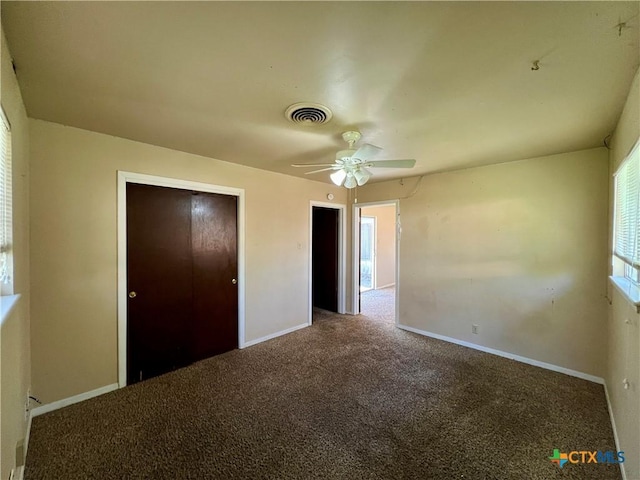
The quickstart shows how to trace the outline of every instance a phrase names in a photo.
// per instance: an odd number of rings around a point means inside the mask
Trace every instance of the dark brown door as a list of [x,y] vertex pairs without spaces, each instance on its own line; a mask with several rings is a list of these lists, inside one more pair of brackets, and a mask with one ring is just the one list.
[[334,312],[338,311],[338,256],[339,234],[339,210],[330,208],[313,207],[312,226],[312,280],[313,306]]
[[128,328],[128,384],[184,366],[189,363],[187,348],[192,311],[191,198],[190,191],[135,184],[127,184],[127,220]]
[[197,193],[192,196],[192,241],[193,263],[193,304],[194,326],[191,339],[192,357],[194,361],[199,360],[234,349],[238,348],[237,257],[237,197],[233,196],[205,193]]
[[237,218],[236,197],[147,185],[127,184],[127,266],[128,270],[127,365],[127,383],[129,384],[167,372],[215,354],[237,348],[237,287],[233,280],[237,278]]

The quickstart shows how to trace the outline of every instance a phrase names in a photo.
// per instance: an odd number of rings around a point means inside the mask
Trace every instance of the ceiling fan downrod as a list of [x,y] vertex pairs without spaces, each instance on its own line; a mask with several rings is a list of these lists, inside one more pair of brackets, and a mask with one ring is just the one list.
[[349,147],[349,149],[353,149],[354,144],[360,140],[361,136],[360,132],[355,131],[347,131],[342,134],[342,137],[344,141],[348,143]]

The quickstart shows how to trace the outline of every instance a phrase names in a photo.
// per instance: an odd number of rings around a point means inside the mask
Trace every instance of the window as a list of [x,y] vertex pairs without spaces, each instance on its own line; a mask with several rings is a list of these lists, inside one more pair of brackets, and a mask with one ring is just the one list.
[[0,127],[0,292],[3,294],[11,294],[12,274],[12,209],[11,142],[10,125],[3,111],[0,109],[1,124]]
[[373,289],[375,285],[375,281],[374,277],[375,271],[374,247],[375,237],[375,223],[376,217],[366,216],[361,216],[360,231],[360,291],[365,291]]
[[[615,201],[614,236],[614,275],[623,276],[638,286],[640,279],[640,152],[640,140],[634,147],[615,175]],[[617,263],[619,264],[619,268],[615,268]]]

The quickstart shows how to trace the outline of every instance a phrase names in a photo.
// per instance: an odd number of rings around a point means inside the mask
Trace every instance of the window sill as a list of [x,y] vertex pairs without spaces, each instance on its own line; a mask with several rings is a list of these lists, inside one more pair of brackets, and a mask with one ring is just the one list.
[[624,277],[614,276],[610,276],[609,278],[612,283],[617,289],[631,304],[635,306],[637,313],[640,313],[640,287],[631,282],[630,280]]
[[0,324],[4,324],[4,323],[11,313],[12,312],[20,297],[19,294],[12,295],[0,296]]

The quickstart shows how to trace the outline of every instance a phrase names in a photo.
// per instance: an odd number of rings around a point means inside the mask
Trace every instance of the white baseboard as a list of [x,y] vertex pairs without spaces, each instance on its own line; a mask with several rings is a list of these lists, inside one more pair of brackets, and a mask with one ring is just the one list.
[[35,417],[73,404],[113,391],[119,388],[119,386],[116,382],[90,391],[60,400],[37,407],[31,410],[31,416]]
[[378,290],[387,288],[392,287],[396,285],[395,282],[386,285],[378,286],[375,287],[375,290]]
[[586,380],[596,383],[604,385],[604,378],[596,376],[548,363],[532,359],[518,355],[502,351],[442,335],[399,324],[398,328],[429,337],[445,341],[488,353],[549,370],[561,373]]
[[[24,449],[25,461],[27,455],[29,444],[30,435],[33,417],[41,415],[97,396],[110,392],[119,388],[119,384],[115,383],[94,390],[43,405],[30,410],[27,421],[27,427],[24,442]],[[15,480],[22,480],[24,472],[23,466],[16,470]]]
[[[28,450],[30,435],[32,420],[33,414],[32,416],[32,411],[29,411],[27,422],[27,427],[24,442],[24,448],[23,452],[24,456],[23,461],[26,465],[26,459]],[[22,470],[22,476],[24,473],[24,464]],[[22,477],[18,476],[16,479],[21,480]]]
[[[614,437],[616,448],[616,452],[622,451],[618,436],[614,415],[612,405],[610,399],[606,382],[603,383],[604,387],[606,400]],[[622,479],[627,480],[627,478],[624,463],[619,464],[621,471]]]
[[290,333],[295,331],[309,326],[308,322],[275,333],[256,339],[246,342],[240,348],[244,348],[249,347],[280,336]]
[[12,470],[12,474],[10,477],[11,480],[23,480],[24,474],[24,466],[19,466]]

